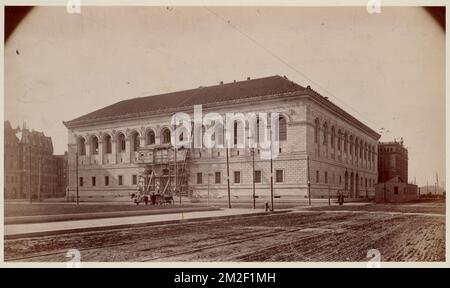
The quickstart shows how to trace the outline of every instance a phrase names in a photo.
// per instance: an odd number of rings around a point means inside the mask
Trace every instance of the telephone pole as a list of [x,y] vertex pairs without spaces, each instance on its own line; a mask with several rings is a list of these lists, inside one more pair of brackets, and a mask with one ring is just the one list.
[[79,187],[78,166],[78,151],[76,151],[76,202],[78,206],[79,204]]
[[437,191],[438,181],[438,174],[436,171],[436,178],[435,191],[435,195],[437,195]]
[[257,208],[256,207],[256,203],[255,186],[255,155],[255,151],[253,147],[252,150],[252,172],[253,178],[252,176],[253,184],[253,209]]
[[38,190],[37,194],[38,202],[42,201],[41,200],[41,169],[42,161],[42,157],[39,158],[38,166],[39,164],[38,169]]
[[31,144],[30,142],[29,151],[29,176],[28,174],[29,178],[29,201],[31,205],[32,203],[32,190],[31,177],[32,179],[31,174],[31,165],[32,149]]
[[271,210],[273,213],[274,209],[274,202],[273,183],[273,166],[272,143],[272,122],[271,120],[270,127],[270,182],[271,200]]
[[181,188],[179,192],[178,190],[178,174],[177,157],[177,152],[178,148],[176,147],[174,147],[174,155],[175,165],[174,163],[175,171],[175,193],[179,193],[179,204],[181,205],[182,203]]
[[309,204],[311,207],[311,193],[310,189],[311,187],[309,165],[309,155],[307,155],[306,158],[307,164],[306,162],[307,166],[307,184],[308,198]]
[[231,196],[230,187],[229,164],[229,156],[228,147],[226,147],[226,156],[227,174],[227,182],[228,200],[228,208],[231,208]]

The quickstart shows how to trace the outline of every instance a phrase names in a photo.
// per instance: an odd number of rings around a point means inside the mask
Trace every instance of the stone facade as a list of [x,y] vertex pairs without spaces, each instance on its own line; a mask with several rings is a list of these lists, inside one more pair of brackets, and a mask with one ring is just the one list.
[[[374,197],[374,186],[377,180],[377,142],[380,136],[365,125],[308,87],[298,91],[276,94],[267,93],[261,96],[203,105],[203,113],[214,112],[224,116],[226,112],[243,113],[278,112],[285,121],[285,140],[280,141],[280,153],[273,161],[273,183],[275,197],[286,199],[298,199],[308,197],[308,177],[310,181],[311,198],[322,198],[336,195],[338,191],[346,193],[348,197]],[[68,155],[70,196],[75,197],[77,182],[80,199],[109,199],[117,197],[125,197],[136,190],[136,177],[144,168],[139,159],[140,151],[171,144],[164,143],[164,130],[173,133],[173,128],[170,124],[174,112],[185,112],[193,118],[193,107],[175,107],[171,109],[164,109],[145,115],[127,115],[127,111],[120,111],[127,116],[87,120],[82,123],[74,120],[65,123],[68,128]],[[192,148],[188,163],[188,185],[195,195],[202,197],[209,193],[214,198],[227,198],[227,179],[226,150],[219,148]],[[233,199],[244,199],[252,197],[253,177],[252,150],[248,148],[229,148],[230,192]],[[259,149],[255,149],[255,177],[261,178],[255,185],[257,198],[266,198],[270,197],[270,161],[261,157]],[[78,151],[78,180],[76,165]]]

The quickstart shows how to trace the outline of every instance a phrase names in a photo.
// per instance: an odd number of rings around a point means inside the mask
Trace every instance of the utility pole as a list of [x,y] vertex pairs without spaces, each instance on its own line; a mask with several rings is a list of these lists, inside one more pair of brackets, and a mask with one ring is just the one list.
[[228,208],[231,208],[231,196],[230,187],[229,164],[229,154],[228,147],[226,147],[226,155],[227,173],[227,182],[228,200]]
[[77,148],[76,155],[76,202],[78,206],[79,204],[79,185],[78,168],[78,150]]
[[210,194],[210,174],[208,170],[207,177],[207,190],[208,194],[207,195],[207,206],[209,206]]
[[42,201],[41,200],[41,168],[42,162],[42,158],[40,155],[38,165],[39,165],[38,168],[38,193],[37,191],[38,202]]
[[436,171],[436,178],[435,191],[435,195],[437,195],[437,191],[438,181],[438,175]]
[[31,186],[32,188],[31,179],[31,165],[32,149],[31,144],[30,142],[29,151],[29,201],[31,205],[32,203],[32,190]]
[[253,178],[252,176],[253,184],[253,209],[257,208],[256,207],[256,202],[255,185],[255,155],[255,151],[253,147],[252,150],[252,172]]
[[273,166],[272,143],[272,122],[271,120],[270,127],[270,181],[271,199],[271,210],[273,213],[274,209],[274,203],[273,184]]
[[178,174],[177,157],[177,147],[174,147],[174,155],[175,165],[174,163],[175,171],[175,190],[176,194],[178,191],[179,195],[179,203],[181,206],[182,202],[181,189],[179,192],[178,189]]
[[311,193],[310,189],[311,185],[310,181],[309,160],[309,155],[306,156],[307,164],[306,162],[307,166],[307,184],[308,198],[309,204],[311,207]]
[[330,185],[328,185],[328,201],[330,207],[331,205],[331,196],[330,189]]

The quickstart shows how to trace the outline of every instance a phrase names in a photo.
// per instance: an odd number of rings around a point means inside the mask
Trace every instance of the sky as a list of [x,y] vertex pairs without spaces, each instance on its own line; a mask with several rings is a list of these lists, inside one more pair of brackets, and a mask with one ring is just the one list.
[[297,7],[90,7],[81,6],[81,14],[69,14],[65,7],[36,7],[28,14],[12,34],[5,45],[5,119],[10,120],[14,128],[25,121],[29,128],[41,131],[52,137],[55,154],[61,154],[67,150],[67,130],[62,123],[121,100],[228,82],[283,74],[303,87],[308,85],[382,135],[381,142],[402,138],[409,151],[409,180],[418,184],[434,183],[437,172],[441,181],[445,181],[445,32],[422,7],[382,7],[381,13],[368,14],[365,6],[329,8]]

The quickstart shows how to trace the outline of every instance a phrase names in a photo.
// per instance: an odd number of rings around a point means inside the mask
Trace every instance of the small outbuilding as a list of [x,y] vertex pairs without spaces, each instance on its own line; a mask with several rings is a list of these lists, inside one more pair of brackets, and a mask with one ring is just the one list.
[[381,183],[376,184],[375,189],[375,201],[378,203],[396,203],[414,201],[419,199],[418,186],[413,184],[409,184],[400,177],[396,176],[389,180]]

